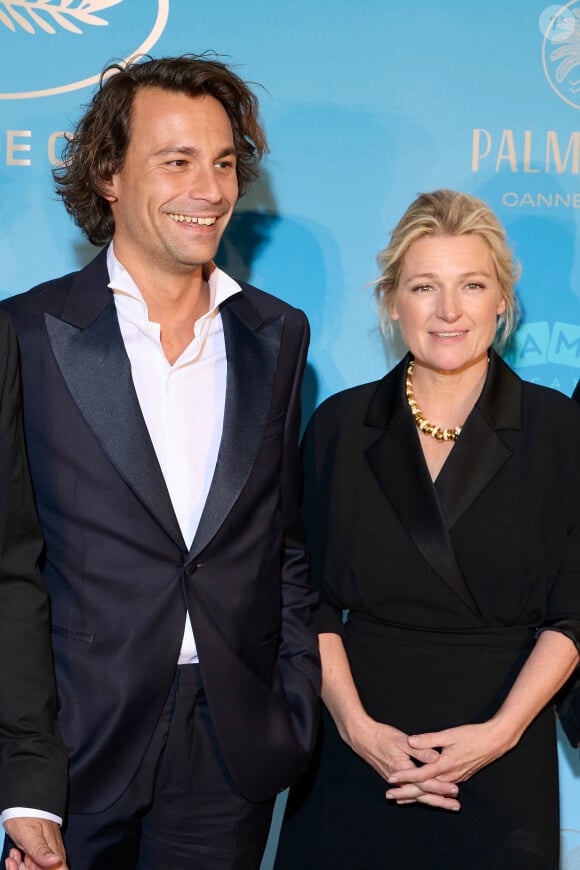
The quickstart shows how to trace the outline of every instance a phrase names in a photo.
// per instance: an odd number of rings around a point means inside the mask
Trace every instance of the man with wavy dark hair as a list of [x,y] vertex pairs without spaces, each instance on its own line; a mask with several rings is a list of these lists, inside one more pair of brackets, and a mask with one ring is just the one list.
[[51,597],[61,727],[70,762],[69,812],[63,830],[70,870],[249,870],[260,866],[275,795],[299,775],[307,762],[316,725],[319,666],[316,639],[311,625],[306,556],[298,508],[300,387],[309,338],[305,315],[281,301],[227,275],[212,262],[237,200],[250,182],[267,147],[254,93],[228,66],[210,56],[185,56],[111,66],[66,148],[63,166],[55,172],[57,187],[70,214],[93,243],[108,245],[86,268],[7,301],[21,344],[27,433],[35,493],[46,540],[44,575]]

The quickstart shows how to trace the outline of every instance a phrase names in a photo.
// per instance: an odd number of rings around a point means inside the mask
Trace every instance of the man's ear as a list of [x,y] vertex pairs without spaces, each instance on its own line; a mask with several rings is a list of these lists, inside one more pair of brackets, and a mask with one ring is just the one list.
[[99,185],[99,192],[107,202],[111,203],[116,202],[118,197],[116,190],[115,177],[114,175],[108,178],[102,178]]

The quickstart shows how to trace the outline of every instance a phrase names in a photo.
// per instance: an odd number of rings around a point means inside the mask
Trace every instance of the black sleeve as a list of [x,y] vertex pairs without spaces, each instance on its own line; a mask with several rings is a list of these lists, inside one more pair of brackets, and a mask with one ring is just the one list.
[[38,565],[42,549],[42,541],[28,468],[23,429],[20,379],[16,336],[7,315],[0,310],[0,810],[17,805],[51,812],[63,817],[66,802],[67,764],[57,725],[57,700],[50,639],[49,600]]

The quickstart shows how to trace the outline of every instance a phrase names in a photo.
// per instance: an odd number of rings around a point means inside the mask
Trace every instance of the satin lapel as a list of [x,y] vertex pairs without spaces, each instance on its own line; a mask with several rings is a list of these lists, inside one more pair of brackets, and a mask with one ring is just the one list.
[[[105,306],[92,322],[83,328],[50,314],[45,315],[47,331],[55,358],[73,399],[109,460],[137,497],[178,545],[186,550],[161,470],[144,421],[132,380],[130,365],[119,328],[114,300],[109,292]],[[90,295],[88,287],[79,287],[79,293]],[[74,307],[83,307],[77,300]],[[71,304],[66,312],[70,316]]]
[[465,424],[463,431],[436,482],[436,490],[448,529],[451,529],[511,456],[511,451],[501,439],[496,430],[507,429],[521,429],[521,381],[503,362],[496,354],[491,352],[488,374],[481,396]]
[[268,322],[263,322],[254,308],[243,294],[231,298],[221,310],[228,368],[223,432],[214,475],[197,531],[190,552],[190,558],[200,552],[216,534],[239,496],[248,479],[261,445],[272,398],[284,322],[283,314]]
[[413,420],[404,401],[403,384],[408,359],[404,359],[392,374],[381,382],[370,406],[366,421],[367,426],[385,430],[367,447],[366,455],[370,466],[403,526],[424,558],[467,607],[479,617],[481,614],[456,559],[445,520],[421,450]]

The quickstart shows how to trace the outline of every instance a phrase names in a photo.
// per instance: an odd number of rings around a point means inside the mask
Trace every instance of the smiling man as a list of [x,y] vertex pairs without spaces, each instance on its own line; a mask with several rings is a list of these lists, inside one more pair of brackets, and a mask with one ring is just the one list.
[[228,66],[207,57],[185,56],[111,67],[67,147],[64,166],[54,174],[64,205],[93,244],[108,246],[83,270],[45,284],[7,302],[21,345],[27,437],[37,504],[46,540],[44,575],[51,597],[61,727],[70,762],[70,811],[63,830],[70,870],[250,870],[260,865],[275,796],[303,771],[316,727],[319,666],[316,639],[311,626],[306,556],[298,510],[300,387],[309,337],[304,314],[219,270],[212,262],[237,200],[255,175],[266,145],[254,94]]

